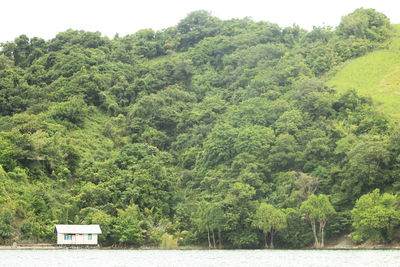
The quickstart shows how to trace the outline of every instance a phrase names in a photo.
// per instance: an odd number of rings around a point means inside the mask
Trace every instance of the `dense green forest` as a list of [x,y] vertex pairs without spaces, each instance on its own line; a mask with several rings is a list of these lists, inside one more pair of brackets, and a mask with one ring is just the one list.
[[105,246],[158,246],[163,243],[176,242],[180,245],[237,248],[275,247],[298,248],[312,246],[323,247],[325,240],[348,234],[358,243],[368,240],[387,243],[395,240],[400,226],[400,203],[397,193],[400,189],[400,133],[396,121],[376,109],[372,100],[349,88],[338,93],[325,82],[348,61],[389,45],[393,29],[388,18],[375,10],[361,8],[343,17],[337,28],[315,27],[309,32],[297,26],[284,28],[272,23],[241,19],[221,20],[204,11],[191,12],[175,26],[159,31],[147,29],[122,37],[107,38],[96,32],[68,30],[47,41],[22,35],[10,42],[3,43],[0,55],[0,244],[19,242],[54,242],[54,224],[100,224],[103,231],[99,242]]

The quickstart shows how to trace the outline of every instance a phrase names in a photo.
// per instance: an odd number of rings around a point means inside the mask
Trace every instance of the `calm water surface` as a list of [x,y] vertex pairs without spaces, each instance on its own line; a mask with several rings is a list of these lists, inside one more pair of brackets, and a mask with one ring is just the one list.
[[14,267],[23,266],[86,266],[198,266],[303,266],[315,266],[319,267],[330,266],[400,266],[400,250],[325,250],[321,251],[317,250],[106,250],[64,249],[62,250],[0,250],[0,266]]

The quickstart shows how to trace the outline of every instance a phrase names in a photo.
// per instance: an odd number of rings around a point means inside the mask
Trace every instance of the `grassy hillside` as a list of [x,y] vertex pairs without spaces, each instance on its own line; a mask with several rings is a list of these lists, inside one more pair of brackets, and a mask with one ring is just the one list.
[[370,53],[360,58],[354,60],[348,64],[333,77],[328,83],[330,86],[334,86],[340,93],[349,89],[354,89],[361,94],[366,96],[370,96],[378,106],[378,109],[388,114],[395,119],[400,119],[400,35],[400,25],[394,25],[393,37],[387,48]]

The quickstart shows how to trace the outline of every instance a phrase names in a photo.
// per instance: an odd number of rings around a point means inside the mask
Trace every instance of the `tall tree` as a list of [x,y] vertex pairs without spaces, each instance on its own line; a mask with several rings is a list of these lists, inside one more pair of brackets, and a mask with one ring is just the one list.
[[279,230],[287,228],[287,217],[285,213],[271,205],[272,204],[261,203],[257,210],[255,215],[253,221],[252,225],[262,230],[265,236],[265,248],[268,248],[267,235],[270,234],[270,248],[274,248],[273,237],[274,239],[274,233]]
[[[324,230],[329,217],[335,213],[335,211],[328,198],[329,197],[323,194],[318,196],[313,194],[305,201],[301,205],[300,210],[302,214],[303,218],[309,221],[311,225],[314,238],[314,248],[324,248]],[[317,233],[317,223],[319,224],[319,229]]]
[[216,243],[215,232],[216,229],[218,232],[218,244],[220,248],[222,246],[221,237],[221,231],[223,226],[225,222],[224,217],[224,211],[219,203],[211,203],[204,200],[198,204],[196,213],[194,214],[195,218],[194,219],[197,226],[200,231],[206,230],[207,234],[208,244],[209,248],[215,248],[217,247]]

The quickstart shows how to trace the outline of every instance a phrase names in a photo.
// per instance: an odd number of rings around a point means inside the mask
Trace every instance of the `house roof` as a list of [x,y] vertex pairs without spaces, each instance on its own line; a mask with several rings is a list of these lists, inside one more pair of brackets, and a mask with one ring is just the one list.
[[102,232],[99,225],[55,225],[55,229],[57,233],[66,234],[101,234]]

